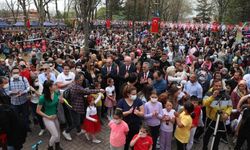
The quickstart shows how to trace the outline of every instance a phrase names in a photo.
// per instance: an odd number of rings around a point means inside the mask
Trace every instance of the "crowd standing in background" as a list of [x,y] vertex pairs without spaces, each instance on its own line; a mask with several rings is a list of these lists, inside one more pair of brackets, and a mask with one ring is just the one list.
[[[219,112],[221,117],[215,139],[213,150],[218,150],[220,142],[229,142],[228,135],[234,136],[235,150],[240,150],[246,140],[247,146],[250,150],[250,140],[248,132],[250,128],[250,47],[249,39],[242,37],[239,42],[236,37],[236,30],[224,29],[214,33],[210,29],[198,28],[186,29],[182,28],[165,26],[159,34],[153,34],[143,27],[135,31],[135,36],[128,30],[124,28],[119,28],[112,30],[97,29],[92,31],[89,38],[89,48],[81,48],[84,42],[84,34],[81,30],[53,28],[42,31],[38,29],[32,29],[28,32],[11,33],[1,31],[0,48],[1,57],[0,62],[0,130],[1,139],[7,139],[3,145],[11,150],[17,150],[21,149],[26,137],[27,133],[32,131],[31,124],[38,124],[41,129],[39,137],[48,131],[51,135],[48,145],[48,150],[63,150],[60,145],[61,133],[65,139],[69,141],[73,140],[70,133],[75,128],[78,136],[83,135],[97,145],[103,143],[95,137],[101,130],[101,126],[108,123],[110,130],[110,150],[128,150],[131,146],[135,150],[172,150],[172,140],[175,139],[178,150],[191,150],[194,143],[203,142],[203,150],[208,150],[208,144],[215,129],[216,119]],[[15,127],[18,124],[20,128]]]

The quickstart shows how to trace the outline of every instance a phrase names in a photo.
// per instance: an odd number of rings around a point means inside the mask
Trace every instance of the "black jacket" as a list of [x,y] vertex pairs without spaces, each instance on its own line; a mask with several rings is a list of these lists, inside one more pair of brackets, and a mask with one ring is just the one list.
[[26,130],[24,121],[19,117],[18,116],[10,106],[6,105],[0,105],[0,132],[3,132],[7,134],[7,142],[8,146],[12,146],[17,150],[23,149],[22,148],[24,143],[27,135],[27,131]]

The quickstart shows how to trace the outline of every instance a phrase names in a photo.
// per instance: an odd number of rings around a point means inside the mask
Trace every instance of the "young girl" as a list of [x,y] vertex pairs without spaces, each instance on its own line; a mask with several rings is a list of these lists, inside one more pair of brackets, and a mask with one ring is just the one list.
[[184,109],[182,113],[180,115],[177,113],[175,113],[176,121],[177,126],[175,131],[175,135],[177,146],[177,150],[185,150],[190,137],[190,130],[192,126],[192,120],[191,113],[192,113],[194,109],[194,105],[191,102],[187,101],[184,105]]
[[135,135],[130,143],[130,146],[135,148],[133,149],[136,150],[152,150],[153,145],[153,141],[151,137],[149,135],[150,131],[148,130],[150,130],[147,126],[143,125],[142,125],[138,134]]
[[92,136],[92,142],[97,144],[101,142],[100,140],[96,139],[96,133],[100,132],[101,128],[101,126],[97,113],[97,108],[95,106],[96,102],[97,104],[99,100],[100,102],[101,96],[101,94],[99,94],[98,99],[97,97],[96,101],[94,97],[90,95],[87,98],[87,102],[88,100],[89,106],[87,108],[86,113],[86,117],[83,123],[83,129],[86,130],[86,134],[85,135],[88,141],[89,140],[90,140],[89,134],[90,135]]
[[[101,94],[101,100],[100,100],[96,103],[97,113],[100,120],[101,124],[103,124],[102,119],[102,108],[103,104],[102,100],[104,100],[104,94],[103,93],[97,93],[95,94],[90,94],[96,99],[97,99],[99,95],[100,94]],[[95,85],[95,89],[101,89],[101,83],[97,82],[95,82],[94,85]]]
[[144,116],[146,124],[147,125],[149,126],[151,133],[151,135],[153,139],[153,149],[157,148],[156,147],[156,144],[158,136],[159,136],[159,132],[162,116],[162,108],[163,110],[162,103],[160,102],[158,102],[158,98],[157,93],[154,89],[151,93],[150,97],[150,101],[148,101],[145,105],[144,112]]
[[194,106],[194,115],[195,115],[192,121],[192,128],[191,128],[189,141],[186,148],[187,150],[191,150],[193,145],[194,137],[199,121],[201,112],[201,108],[198,104],[198,100],[199,100],[197,96],[191,96],[190,99],[191,102]]
[[108,120],[111,120],[113,116],[113,108],[116,104],[116,95],[115,91],[114,80],[112,78],[108,78],[107,81],[108,87],[105,88],[106,94],[105,105],[107,108],[107,116]]
[[126,136],[129,130],[128,126],[126,122],[122,120],[123,118],[123,114],[122,110],[118,109],[116,109],[112,120],[109,122],[109,126],[111,130],[110,135],[110,149],[113,150],[123,150],[126,142]]
[[160,129],[160,149],[163,150],[171,150],[171,146],[173,130],[173,125],[175,122],[175,115],[174,117],[175,110],[173,109],[173,105],[172,101],[167,100],[165,104],[165,108],[163,110],[163,116]]

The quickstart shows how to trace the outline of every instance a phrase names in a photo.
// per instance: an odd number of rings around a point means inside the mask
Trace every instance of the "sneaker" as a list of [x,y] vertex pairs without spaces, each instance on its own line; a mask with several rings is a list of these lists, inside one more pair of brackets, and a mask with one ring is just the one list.
[[221,138],[221,140],[219,140],[225,144],[229,144],[228,143],[227,139]]
[[90,138],[88,134],[86,133],[85,132],[85,136],[88,141],[90,141]]
[[79,136],[82,134],[86,133],[86,131],[82,129],[81,130],[81,131],[76,133],[78,137]]
[[41,136],[44,134],[45,130],[43,129],[41,129],[38,135]]
[[72,139],[70,134],[68,133],[65,132],[67,131],[63,131],[63,133],[62,133],[65,139],[71,141]]
[[92,142],[97,144],[101,143],[101,141],[96,139],[93,139]]

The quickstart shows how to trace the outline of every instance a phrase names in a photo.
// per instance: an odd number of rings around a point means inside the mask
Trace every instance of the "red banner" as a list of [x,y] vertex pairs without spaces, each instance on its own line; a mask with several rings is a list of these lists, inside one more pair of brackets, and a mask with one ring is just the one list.
[[211,31],[214,32],[218,32],[218,30],[219,24],[217,22],[213,22],[211,27]]
[[30,26],[30,20],[28,19],[26,23],[26,26],[29,30]]
[[158,33],[159,31],[159,26],[160,18],[159,17],[155,17],[152,19],[151,32],[154,33]]
[[111,21],[112,20],[108,19],[106,21],[106,28],[109,29],[111,28]]

